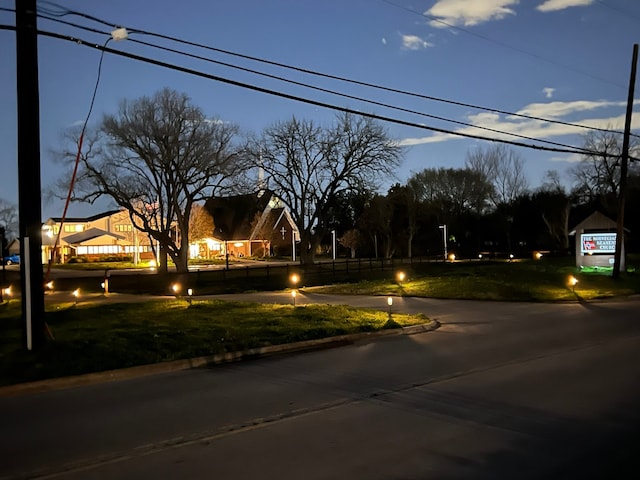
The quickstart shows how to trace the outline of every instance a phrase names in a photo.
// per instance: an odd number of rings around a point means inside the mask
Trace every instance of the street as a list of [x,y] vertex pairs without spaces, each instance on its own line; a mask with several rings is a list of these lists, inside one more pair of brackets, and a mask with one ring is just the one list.
[[[441,323],[439,330],[421,334],[374,339],[339,348],[292,355],[47,392],[0,398],[0,478],[125,479],[153,478],[406,479],[620,478],[623,467],[637,461],[640,394],[640,300],[555,304],[507,303],[404,298],[394,298],[393,312],[422,312]],[[344,303],[379,307],[384,298],[300,294],[297,302]],[[239,296],[244,300],[290,302],[285,294],[256,293]]]

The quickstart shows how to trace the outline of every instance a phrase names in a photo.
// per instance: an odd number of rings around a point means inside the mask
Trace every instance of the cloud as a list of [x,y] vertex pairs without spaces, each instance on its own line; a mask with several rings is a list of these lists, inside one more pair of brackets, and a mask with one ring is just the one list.
[[433,45],[419,37],[414,35],[402,35],[402,44],[404,49],[411,50],[417,50],[427,48]]
[[551,119],[562,117],[575,113],[595,110],[601,108],[626,106],[626,102],[616,101],[610,101],[600,100],[598,101],[582,101],[564,102],[534,103],[528,105],[516,112],[521,115],[525,115]]
[[547,0],[535,8],[539,11],[544,12],[549,12],[561,10],[568,8],[582,6],[587,6],[593,3],[595,0]]
[[552,98],[553,95],[556,89],[551,87],[544,87],[542,91],[546,98]]
[[[484,112],[468,115],[463,121],[472,125],[451,129],[457,133],[529,143],[534,143],[529,140],[512,136],[510,133],[533,139],[542,139],[547,140],[566,135],[583,135],[587,130],[578,126],[545,122],[544,121],[511,116],[505,116],[495,113]],[[526,114],[556,119],[577,112],[590,112],[599,108],[615,106],[623,107],[627,103],[602,101],[596,102],[584,101],[574,102],[551,102],[547,104],[532,104],[521,109],[519,113],[527,112]],[[573,120],[571,123],[588,127],[622,129],[625,119],[625,113],[623,112],[616,116],[595,116]],[[405,146],[411,146],[445,141],[464,138],[458,135],[437,132],[423,137],[414,137],[402,139],[399,144]],[[633,116],[632,129],[636,130],[640,129],[640,111]],[[479,129],[474,127],[489,128],[503,133]],[[580,141],[568,142],[579,146]],[[634,100],[637,105],[640,100]]]
[[[428,10],[425,13],[430,16],[436,17],[449,25],[460,26],[458,25],[470,26],[493,20],[498,20],[502,19],[508,15],[515,15],[514,11],[507,6],[519,4],[519,0],[483,0],[479,1],[459,0],[439,0]],[[446,27],[442,22],[434,21],[430,24],[435,27]]]
[[383,37],[382,40],[381,39],[383,45],[386,45],[387,43],[387,41],[385,37]]
[[549,159],[550,161],[555,162],[576,163],[580,162],[585,158],[581,155],[576,153],[574,154],[568,154],[564,156],[554,156]]

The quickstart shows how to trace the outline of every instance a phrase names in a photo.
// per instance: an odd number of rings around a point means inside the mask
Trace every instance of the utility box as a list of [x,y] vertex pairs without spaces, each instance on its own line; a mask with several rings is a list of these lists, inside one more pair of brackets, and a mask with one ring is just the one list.
[[[614,264],[616,240],[617,240],[617,226],[616,222],[600,212],[596,211],[576,226],[570,235],[575,235],[575,244],[576,266],[580,268],[588,267],[597,268],[612,268]],[[621,260],[621,271],[625,271],[626,265],[624,239],[622,239]]]

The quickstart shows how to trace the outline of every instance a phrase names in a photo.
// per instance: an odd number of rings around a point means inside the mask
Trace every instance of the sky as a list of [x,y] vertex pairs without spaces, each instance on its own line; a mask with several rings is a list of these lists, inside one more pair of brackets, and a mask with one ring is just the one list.
[[[640,3],[635,0],[396,0],[115,0],[96,2],[58,0],[38,3],[40,15],[100,30],[96,34],[40,17],[38,29],[64,35],[66,39],[38,37],[40,100],[41,185],[44,191],[63,174],[52,153],[62,147],[61,135],[67,130],[81,124],[87,116],[98,73],[100,52],[69,39],[81,39],[92,45],[103,45],[117,26],[127,28],[129,39],[107,43],[109,48],[177,65],[236,82],[402,122],[380,120],[392,138],[405,147],[401,169],[381,185],[381,191],[425,168],[462,168],[469,152],[493,146],[488,140],[452,135],[458,133],[564,149],[545,141],[580,149],[587,130],[573,125],[623,130],[634,44],[640,42]],[[120,101],[149,96],[166,87],[185,93],[207,116],[238,125],[245,134],[257,134],[275,123],[297,117],[328,126],[336,118],[336,110],[172,70],[108,53],[103,58],[98,90],[88,126],[96,126],[105,114],[116,114]],[[15,31],[0,29],[0,198],[18,204]],[[530,188],[539,187],[547,171],[556,170],[567,185],[571,185],[569,170],[581,157],[576,154],[512,146],[524,161]],[[134,30],[156,33],[221,50],[324,74],[319,76],[141,34]],[[135,43],[134,39],[317,87],[311,88]],[[15,26],[14,0],[0,0],[0,26]],[[92,205],[71,205],[70,216],[92,215],[109,207],[108,201]],[[43,217],[62,216],[63,202],[43,196]],[[52,16],[69,11],[81,12],[105,21],[106,25],[75,15]],[[639,104],[635,105],[632,128],[640,134]],[[528,119],[517,115],[526,115],[565,123]],[[325,75],[348,79],[359,83],[338,81]],[[510,132],[527,138],[507,136]]]

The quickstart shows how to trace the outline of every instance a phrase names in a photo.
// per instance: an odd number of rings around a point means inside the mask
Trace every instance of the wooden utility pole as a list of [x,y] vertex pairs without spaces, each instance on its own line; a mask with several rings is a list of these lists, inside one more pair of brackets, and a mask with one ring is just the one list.
[[21,251],[21,293],[24,341],[25,346],[28,350],[40,348],[45,340],[44,301],[41,226],[42,219],[39,119],[39,97],[36,0],[15,0],[16,22],[17,86],[18,177],[19,199],[19,231]]
[[616,244],[614,258],[614,266],[612,274],[613,279],[619,278],[622,264],[622,253],[624,242],[624,216],[626,196],[628,160],[631,124],[634,96],[634,90],[636,78],[636,72],[638,52],[638,44],[634,44],[633,48],[632,63],[628,95],[623,142],[621,161],[617,224]]

